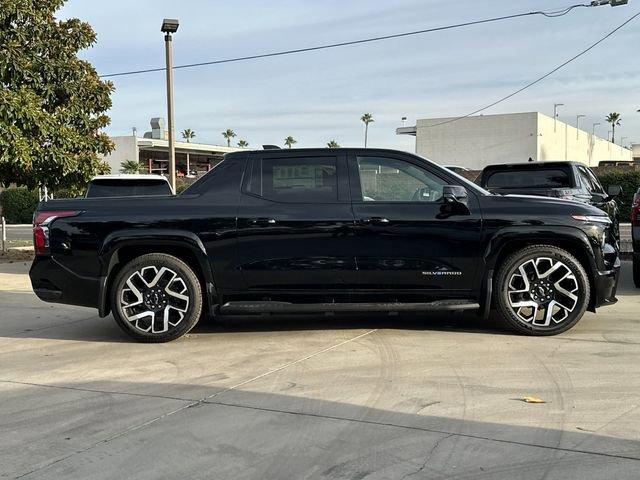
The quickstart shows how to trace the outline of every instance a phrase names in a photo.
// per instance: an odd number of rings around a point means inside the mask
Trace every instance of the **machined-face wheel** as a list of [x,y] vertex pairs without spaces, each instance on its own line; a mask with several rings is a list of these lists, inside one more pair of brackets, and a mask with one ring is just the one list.
[[567,319],[578,303],[579,287],[576,277],[570,268],[561,261],[545,257],[530,259],[521,264],[516,271],[512,274],[508,284],[508,298],[509,304],[518,318],[525,322],[538,326],[547,327],[553,322],[558,324]]
[[504,260],[496,276],[496,306],[504,321],[512,328],[522,333],[538,335],[550,335],[563,332],[577,323],[583,315],[589,303],[590,293],[589,279],[584,268],[578,260],[568,252],[558,247],[546,245],[534,245],[523,249],[514,253]]
[[145,342],[165,342],[178,338],[191,330],[200,318],[203,302],[202,285],[191,267],[179,258],[165,253],[154,253],[141,256],[124,265],[114,280],[111,289],[111,305],[115,320],[122,329],[137,340]]
[[190,300],[188,290],[184,280],[174,271],[165,267],[148,266],[136,271],[127,278],[125,286],[121,291],[120,302],[124,316],[136,329],[146,333],[163,333],[168,332],[170,328],[175,327],[182,321],[188,309]]

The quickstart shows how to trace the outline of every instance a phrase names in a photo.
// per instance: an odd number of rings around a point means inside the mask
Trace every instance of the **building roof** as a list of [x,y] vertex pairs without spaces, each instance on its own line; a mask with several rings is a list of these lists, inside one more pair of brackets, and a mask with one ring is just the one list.
[[[175,148],[177,152],[188,153],[193,153],[197,152],[202,153],[226,153],[244,150],[246,150],[238,147],[231,147],[198,143],[175,141]],[[145,138],[137,137],[137,144],[139,149],[168,149],[168,140],[162,139]]]

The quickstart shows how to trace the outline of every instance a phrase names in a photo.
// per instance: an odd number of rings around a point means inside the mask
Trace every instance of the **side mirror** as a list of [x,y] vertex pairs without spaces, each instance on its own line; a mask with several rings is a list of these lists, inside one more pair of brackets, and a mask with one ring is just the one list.
[[446,203],[457,203],[467,205],[468,203],[468,195],[467,191],[464,187],[456,185],[447,185],[443,187],[443,198]]
[[607,193],[611,198],[616,197],[622,195],[623,191],[621,186],[619,185],[609,185],[607,189]]

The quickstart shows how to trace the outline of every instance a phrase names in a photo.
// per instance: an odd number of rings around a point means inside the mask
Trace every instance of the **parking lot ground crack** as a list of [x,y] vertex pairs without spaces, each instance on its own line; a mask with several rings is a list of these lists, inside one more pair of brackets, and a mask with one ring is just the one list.
[[338,348],[346,344],[356,341],[377,331],[379,329],[372,329],[365,332],[312,353],[292,361],[286,363],[243,381],[204,397],[198,400],[188,402],[187,404],[156,416],[144,422],[126,428],[101,440],[74,451],[64,456],[51,461],[45,464],[23,473],[15,478],[24,478],[53,466],[77,455],[85,453],[97,447],[102,446],[122,437],[154,424],[159,421],[174,415],[190,408],[206,403],[206,401],[230,391],[236,389],[300,363]]
[[351,422],[368,425],[402,429],[435,434],[444,436],[439,441],[452,437],[464,438],[533,448],[537,448],[560,452],[629,460],[640,462],[640,457],[621,454],[548,445],[514,440],[510,440],[476,434],[455,432],[419,426],[369,420],[333,415],[294,411],[274,408],[261,407],[218,401],[202,401],[202,405],[222,406],[275,413],[339,421]]
[[200,400],[196,399],[165,395],[118,391],[77,387],[63,385],[45,384],[0,379],[0,383],[28,386],[66,390],[111,395],[121,395],[139,397],[174,400],[186,402],[197,402]]

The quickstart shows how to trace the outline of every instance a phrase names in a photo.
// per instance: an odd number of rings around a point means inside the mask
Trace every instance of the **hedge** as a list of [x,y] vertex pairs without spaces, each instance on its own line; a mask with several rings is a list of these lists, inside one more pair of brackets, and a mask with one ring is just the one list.
[[39,202],[38,191],[27,190],[29,189],[22,187],[20,188],[12,188],[5,190],[0,193],[0,205],[2,208],[2,214],[8,223],[26,224],[30,224],[32,221],[33,214]]
[[602,172],[598,172],[598,177],[605,190],[611,185],[620,185],[623,191],[622,195],[616,199],[620,209],[620,222],[629,222],[631,218],[631,207],[634,195],[640,187],[640,171],[609,170]]

